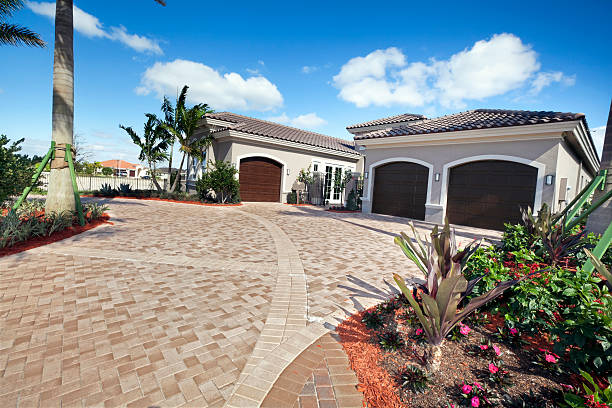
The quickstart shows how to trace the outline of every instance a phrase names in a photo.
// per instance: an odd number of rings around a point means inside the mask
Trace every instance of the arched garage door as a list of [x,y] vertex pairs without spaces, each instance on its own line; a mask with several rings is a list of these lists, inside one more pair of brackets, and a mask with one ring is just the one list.
[[494,160],[488,160],[467,163],[450,169],[450,173],[447,200],[447,215],[450,223],[475,227],[501,230],[505,222],[516,223],[520,221],[520,207],[533,207],[537,180],[537,169],[531,166],[514,162]]
[[420,220],[424,220],[425,214],[425,207],[427,192],[429,169],[426,167],[415,163],[405,162],[393,162],[376,168],[374,176],[373,203],[372,211],[375,213],[406,217]]
[[243,201],[270,202],[278,202],[280,199],[281,173],[282,165],[274,160],[262,157],[249,157],[241,160],[239,170],[240,192],[242,202]]

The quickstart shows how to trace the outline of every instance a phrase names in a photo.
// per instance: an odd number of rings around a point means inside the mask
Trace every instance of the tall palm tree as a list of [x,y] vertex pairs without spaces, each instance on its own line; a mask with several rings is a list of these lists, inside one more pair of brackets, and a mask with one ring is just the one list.
[[[593,201],[595,201],[608,191],[612,190],[612,101],[611,101],[608,119],[606,129],[600,167],[601,170],[607,170],[607,176],[603,191],[598,189],[594,194]],[[612,199],[608,201],[595,210],[589,217],[587,224],[587,229],[592,232],[599,234],[603,234],[612,222]]]
[[156,173],[156,163],[167,158],[167,153],[170,138],[167,131],[161,124],[158,118],[152,114],[146,114],[147,120],[144,126],[144,130],[142,139],[131,127],[119,126],[120,128],[126,131],[133,141],[141,150],[139,156],[139,160],[146,161],[151,172],[152,182],[158,191],[162,190],[157,180]]
[[[173,107],[169,99],[165,95],[161,109],[165,116],[164,122],[166,126],[176,129],[179,129],[178,118],[176,112],[185,108],[187,88],[185,86],[177,97],[175,106]],[[170,148],[168,168],[169,179],[167,190],[170,192],[172,180],[172,167],[174,148],[175,139],[173,135],[170,145]]]
[[[46,208],[47,213],[69,210],[74,212],[75,202],[69,169],[65,165],[64,158],[65,144],[73,145],[74,93],[73,17],[73,0],[56,0],[55,29],[55,39],[53,77],[52,139],[56,144],[55,158],[52,162],[49,180]],[[165,7],[165,0],[154,0]]]
[[23,0],[0,0],[0,45],[23,45],[39,47],[45,47],[46,43],[42,40],[38,34],[25,27],[15,24],[10,24],[5,21],[23,7]]
[[[178,99],[176,107],[172,109],[165,97],[162,109],[166,114],[167,119],[171,119],[170,121],[166,121],[163,125],[180,144],[180,149],[183,153],[177,175],[174,180],[168,191],[171,192],[175,191],[179,183],[180,175],[187,155],[198,157],[202,156],[205,149],[212,141],[210,134],[195,139],[194,134],[198,127],[199,121],[204,118],[205,114],[213,112],[207,104],[197,104],[191,108],[185,107],[186,95],[189,86],[184,86]],[[173,115],[167,116],[170,111],[173,111]]]

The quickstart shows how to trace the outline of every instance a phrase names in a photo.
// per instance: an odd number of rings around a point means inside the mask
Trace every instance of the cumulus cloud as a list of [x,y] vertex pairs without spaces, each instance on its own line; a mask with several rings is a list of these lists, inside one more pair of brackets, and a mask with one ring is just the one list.
[[[110,27],[109,30],[105,30],[103,25],[98,18],[74,6],[73,11],[73,24],[76,31],[90,38],[104,38],[119,42],[133,49],[138,52],[147,52],[160,55],[164,53],[156,41],[146,37],[135,34],[129,34],[124,26],[114,27]],[[27,1],[26,6],[35,13],[49,18],[54,20],[56,6],[54,2],[41,2]]]
[[320,68],[317,66],[303,66],[301,71],[305,74],[309,74],[314,72],[318,70]]
[[269,118],[268,120],[292,126],[299,128],[311,129],[315,129],[327,124],[327,121],[317,115],[317,114],[313,112],[291,118],[285,113],[279,116]]
[[604,126],[600,126],[595,128],[591,128],[591,134],[598,154],[601,159],[602,154],[605,136],[606,128],[605,124]]
[[575,75],[569,76],[564,75],[561,71],[556,71],[554,72],[539,72],[535,77],[532,82],[532,87],[530,93],[534,95],[538,94],[542,89],[554,83],[560,83],[567,86],[573,86],[575,83]]
[[177,59],[171,62],[157,62],[145,71],[141,79],[141,86],[136,89],[137,94],[146,95],[152,93],[161,98],[165,95],[173,95],[185,84],[189,85],[188,99],[194,103],[207,103],[215,110],[233,109],[266,111],[282,106],[283,98],[276,86],[263,76],[255,76],[244,79],[240,74],[232,72],[223,74],[204,64],[187,60]]
[[[526,85],[530,79],[537,82],[539,89],[554,82],[572,82],[562,73],[541,73],[536,51],[515,35],[505,33],[494,35],[490,39],[478,41],[470,48],[454,54],[447,60],[438,60],[432,59],[426,62],[408,62],[402,51],[394,47],[383,50],[376,50],[365,56],[350,59],[333,78],[333,85],[339,89],[339,97],[360,107],[366,107],[371,105],[388,106],[395,104],[414,106],[421,106],[436,101],[446,107],[463,107],[466,100],[478,100],[506,93]],[[538,74],[555,74],[538,78]]]

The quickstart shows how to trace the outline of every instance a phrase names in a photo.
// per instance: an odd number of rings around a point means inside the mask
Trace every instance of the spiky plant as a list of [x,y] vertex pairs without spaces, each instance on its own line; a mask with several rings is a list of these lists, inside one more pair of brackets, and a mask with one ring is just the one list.
[[[408,288],[403,278],[397,274],[393,274],[395,281],[414,309],[430,346],[426,356],[429,371],[437,371],[440,366],[442,354],[441,347],[446,337],[454,327],[478,308],[501,295],[504,291],[529,276],[500,283],[492,290],[478,297],[471,299],[469,303],[459,311],[458,308],[461,303],[473,290],[476,284],[481,280],[482,276],[468,282],[462,273],[465,263],[480,244],[473,241],[462,251],[458,252],[454,232],[446,221],[441,232],[436,225],[431,234],[431,241],[423,241],[418,235],[411,224],[416,244],[405,234],[396,237],[395,241],[409,259],[413,260],[425,276],[426,284],[418,285],[412,290]],[[420,296],[421,300],[416,299]]]
[[381,316],[377,311],[378,310],[372,310],[374,311],[369,311],[365,312],[362,318],[362,322],[364,323],[366,327],[370,329],[375,330],[379,328],[383,325],[383,320]]
[[380,345],[384,350],[389,351],[394,351],[398,349],[404,345],[403,340],[399,334],[396,330],[388,329],[378,335],[378,341]]
[[15,24],[11,24],[5,21],[24,6],[23,0],[0,0],[0,45],[23,45],[39,47],[45,47],[45,43],[38,34],[25,27]]
[[596,271],[605,279],[605,283],[611,292],[612,290],[612,272],[607,269],[604,263],[593,254],[588,249],[584,249],[584,251],[587,255],[591,261]]
[[403,389],[407,391],[411,391],[417,393],[424,393],[429,387],[430,376],[427,372],[416,366],[412,365],[407,365],[398,370],[395,376],[396,383]]

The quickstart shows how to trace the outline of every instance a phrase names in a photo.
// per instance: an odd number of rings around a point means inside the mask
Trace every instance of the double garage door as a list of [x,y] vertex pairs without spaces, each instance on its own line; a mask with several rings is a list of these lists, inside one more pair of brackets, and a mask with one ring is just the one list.
[[240,193],[242,201],[249,202],[279,202],[281,191],[281,175],[282,165],[274,160],[262,157],[249,157],[241,160],[239,170]]
[[[446,214],[450,223],[490,229],[502,229],[505,222],[516,223],[520,221],[520,207],[533,206],[537,179],[537,168],[509,161],[487,160],[467,163],[450,169],[448,182]],[[375,174],[372,212],[424,220],[425,208],[429,170],[425,167],[417,164],[404,162],[395,162],[376,168]]]

